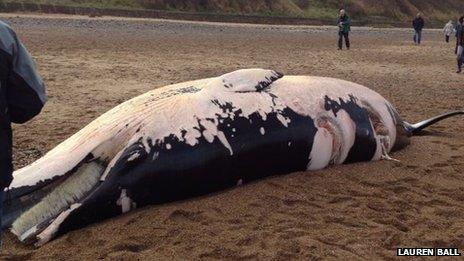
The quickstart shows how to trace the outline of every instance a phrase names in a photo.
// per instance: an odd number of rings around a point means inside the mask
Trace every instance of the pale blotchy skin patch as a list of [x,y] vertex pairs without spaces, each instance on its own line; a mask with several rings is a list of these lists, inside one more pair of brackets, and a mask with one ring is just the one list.
[[120,104],[107,112],[103,114],[71,137],[61,143],[43,157],[31,164],[14,172],[14,178],[12,183],[10,189],[23,186],[31,186],[41,181],[48,180],[54,177],[62,176],[70,171],[90,153],[101,159],[113,159],[121,149],[123,149],[127,142],[144,122],[144,115],[151,111],[156,110],[157,105],[166,99],[171,99],[177,95],[181,95],[187,92],[196,92],[212,79],[201,79],[201,80],[186,82],[158,88]]
[[333,120],[332,121],[330,117],[321,117],[317,119],[317,124],[316,122],[317,127],[326,129],[332,136],[332,154],[330,160],[330,164],[334,164],[337,160],[340,155],[340,151],[342,146],[342,140],[339,128]]
[[372,110],[367,109],[368,114],[372,124],[374,130],[377,135],[386,136],[388,136],[389,132],[389,131],[385,124],[381,119],[379,115]]
[[390,137],[389,139],[390,134],[389,130],[382,118],[372,107],[367,101],[362,100],[361,102],[364,108],[368,114],[370,120],[375,134],[380,140],[382,148],[382,154],[383,154],[387,153],[388,148],[390,148],[391,144]]

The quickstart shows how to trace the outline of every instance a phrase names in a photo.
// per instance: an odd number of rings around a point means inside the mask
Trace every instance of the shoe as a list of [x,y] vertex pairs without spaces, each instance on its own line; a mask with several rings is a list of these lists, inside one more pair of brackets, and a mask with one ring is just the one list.
[[458,74],[462,72],[461,68],[460,70],[459,68],[456,72],[457,74],[458,72]]

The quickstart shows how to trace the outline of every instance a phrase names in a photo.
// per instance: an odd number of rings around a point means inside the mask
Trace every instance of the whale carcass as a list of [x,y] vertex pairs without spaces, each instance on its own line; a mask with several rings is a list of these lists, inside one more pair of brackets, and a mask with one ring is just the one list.
[[285,76],[272,70],[249,69],[237,71],[213,78],[187,82],[156,89],[119,105],[95,120],[32,164],[16,171],[4,203],[3,226],[8,227],[21,241],[40,245],[67,231],[147,205],[168,202],[209,193],[269,176],[307,170],[321,169],[333,164],[341,164],[387,158],[389,152],[407,145],[409,136],[440,120],[463,112],[452,112],[415,124],[402,121],[391,104],[376,92],[354,83],[332,78],[301,76]]

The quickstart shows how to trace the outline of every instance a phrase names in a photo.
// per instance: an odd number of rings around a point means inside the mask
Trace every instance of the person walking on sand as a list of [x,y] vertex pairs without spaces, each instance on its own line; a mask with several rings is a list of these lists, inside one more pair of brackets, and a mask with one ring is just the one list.
[[457,73],[461,73],[462,71],[462,67],[464,60],[464,16],[461,16],[456,27],[457,47],[457,62],[458,68]]
[[[44,105],[46,97],[44,84],[35,67],[35,63],[10,26],[0,21],[0,218],[2,213],[4,189],[9,186],[13,178],[12,175],[13,170],[12,159],[12,135],[11,122],[16,123],[24,123],[31,119],[39,113]],[[1,234],[0,236],[0,248],[1,246]]]
[[421,17],[421,13],[418,13],[412,24],[415,32],[414,33],[414,37],[413,37],[415,45],[420,45],[422,36],[422,30],[425,24],[423,18]]
[[449,40],[450,36],[454,30],[454,26],[452,20],[451,20],[444,26],[443,30],[445,38],[445,40],[448,44],[449,42]]
[[337,24],[339,28],[339,35],[338,46],[339,50],[342,50],[343,44],[343,37],[345,40],[345,44],[347,49],[349,50],[350,48],[350,44],[349,35],[351,24],[351,20],[347,14],[346,13],[344,9],[341,9],[339,14],[339,18],[338,19]]

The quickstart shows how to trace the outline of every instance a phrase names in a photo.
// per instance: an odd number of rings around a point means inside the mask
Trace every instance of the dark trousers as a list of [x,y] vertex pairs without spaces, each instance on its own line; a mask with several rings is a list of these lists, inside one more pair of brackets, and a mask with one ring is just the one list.
[[448,44],[449,42],[449,40],[450,36],[448,35],[445,36],[445,40]]
[[345,44],[347,49],[351,48],[350,47],[349,34],[349,32],[343,33],[345,32],[339,31],[339,38],[338,45],[339,49],[342,49],[343,45],[343,38],[345,38]]
[[457,59],[458,69],[459,71],[463,68],[462,67],[464,60],[464,45],[458,45],[457,50]]
[[415,30],[414,36],[413,39],[415,44],[420,44],[421,42],[421,38],[422,30]]

